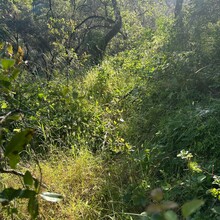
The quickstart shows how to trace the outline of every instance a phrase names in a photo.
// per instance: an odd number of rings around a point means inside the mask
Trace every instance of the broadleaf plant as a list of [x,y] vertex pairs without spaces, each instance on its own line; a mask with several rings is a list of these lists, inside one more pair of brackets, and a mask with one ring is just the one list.
[[[42,183],[38,179],[33,176],[28,169],[24,174],[22,172],[15,170],[17,166],[21,159],[21,154],[27,147],[30,143],[34,135],[34,129],[30,128],[19,129],[14,129],[13,131],[18,133],[13,134],[10,139],[2,136],[2,130],[6,131],[10,134],[10,130],[8,121],[12,122],[19,121],[21,117],[17,114],[23,111],[16,109],[11,109],[10,110],[11,106],[7,104],[7,99],[1,101],[1,108],[4,114],[0,119],[0,125],[3,129],[0,129],[0,173],[2,173],[22,177],[23,179],[22,188],[15,189],[11,187],[5,188],[0,192],[0,202],[2,207],[6,207],[7,213],[13,217],[14,214],[18,215],[18,209],[12,206],[14,205],[16,200],[23,199],[28,199],[27,208],[32,220],[33,219],[36,219],[39,214],[39,210],[38,197],[39,193]],[[16,65],[17,60],[11,59],[0,59],[0,91],[6,98],[12,96],[16,94],[12,89],[12,85],[14,81],[18,76],[20,72]],[[49,195],[45,194],[45,200],[55,202],[62,200],[62,195],[50,193]],[[6,49],[8,54],[13,55],[13,49],[11,45],[8,45]],[[4,48],[3,44],[0,44],[1,49]]]

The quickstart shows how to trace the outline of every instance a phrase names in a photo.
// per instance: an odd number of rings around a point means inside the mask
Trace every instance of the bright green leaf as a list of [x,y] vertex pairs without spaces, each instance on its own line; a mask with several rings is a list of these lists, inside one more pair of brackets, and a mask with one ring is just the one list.
[[8,106],[6,102],[3,102],[1,105],[1,109],[6,109]]
[[15,60],[11,59],[2,59],[1,62],[2,66],[4,70],[7,70],[13,66],[14,66],[15,62]]
[[38,119],[34,116],[30,116],[30,118],[29,119],[33,121],[36,121]]
[[192,172],[201,173],[202,171],[202,170],[198,164],[197,162],[189,161],[188,163],[188,167]]
[[196,200],[193,200],[184,204],[182,207],[182,215],[186,218],[188,217],[196,211],[203,205],[204,205],[204,201],[203,200],[199,200],[195,199]]
[[45,98],[45,95],[42,93],[38,93],[38,98],[41,99]]
[[11,77],[11,79],[16,79],[20,71],[20,70],[16,68],[16,69],[13,70]]
[[8,44],[7,49],[7,51],[9,55],[13,55],[13,46],[10,44]]
[[20,129],[13,129],[14,132],[20,132],[22,130]]

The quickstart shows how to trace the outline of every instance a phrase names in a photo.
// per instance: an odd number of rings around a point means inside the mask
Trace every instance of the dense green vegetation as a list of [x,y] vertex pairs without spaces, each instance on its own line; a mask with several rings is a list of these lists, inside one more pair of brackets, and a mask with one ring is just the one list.
[[220,166],[219,162],[220,122],[220,0],[214,0],[157,0],[36,0],[1,0],[0,5],[0,191],[0,219],[65,219],[78,220],[85,219],[146,220],[150,219],[163,220],[189,219],[196,220],[220,219]]

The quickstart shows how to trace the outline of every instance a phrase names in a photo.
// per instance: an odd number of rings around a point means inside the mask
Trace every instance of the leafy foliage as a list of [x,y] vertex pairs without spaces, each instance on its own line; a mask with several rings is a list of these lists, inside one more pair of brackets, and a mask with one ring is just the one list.
[[[23,177],[23,183],[24,189],[15,189],[11,187],[6,187],[0,194],[0,201],[2,205],[7,211],[9,215],[13,218],[13,214],[18,214],[17,208],[12,207],[10,202],[20,199],[28,199],[28,211],[32,219],[36,219],[39,214],[39,208],[37,195],[39,194],[41,184],[28,170],[24,174],[14,170],[20,161],[20,156],[33,137],[34,132],[33,129],[28,128],[12,135],[11,139],[8,141],[2,134],[2,132],[9,133],[9,130],[6,123],[10,115],[14,113],[11,111],[1,117],[0,124],[4,126],[0,129],[1,134],[0,139],[0,149],[3,154],[1,155],[0,172],[2,173],[11,174]],[[8,84],[3,81],[0,85],[3,94],[1,98],[6,97],[2,102],[1,110],[7,109],[8,107],[6,103],[7,98],[8,97],[13,97],[15,93],[12,91],[14,81],[18,77],[19,69],[15,65],[16,60],[12,59],[1,59],[1,67],[0,72],[2,75],[4,80],[7,80]],[[62,198],[62,196],[56,193],[54,197],[54,202],[60,201]],[[11,45],[8,45],[6,50],[12,57],[13,51]],[[16,120],[15,118],[11,117],[10,119],[12,122]],[[14,110],[14,112],[18,112],[21,110]],[[59,201],[55,198],[59,196]],[[46,197],[45,200],[50,201]],[[9,169],[8,167],[13,168]]]
[[[219,89],[219,50],[220,46],[219,33],[219,1],[201,1],[197,0],[179,1],[124,0],[114,1],[59,1],[1,1],[0,6],[0,37],[5,42],[0,44],[0,147],[1,151],[0,166],[2,180],[0,199],[5,214],[2,218],[18,216],[27,220],[27,213],[22,207],[23,198],[27,201],[27,210],[33,218],[44,218],[77,219],[162,219],[175,220],[182,217],[192,219],[217,219],[219,215],[219,147],[219,100],[220,96]],[[52,210],[39,198],[49,201],[60,201],[63,196],[52,192],[58,190],[66,199]],[[21,177],[22,188],[14,176],[10,181],[6,176],[10,174]],[[48,186],[47,192],[41,192],[44,180]],[[32,163],[37,160],[38,171]],[[38,173],[38,178],[32,175]],[[20,215],[17,206],[21,208]]]

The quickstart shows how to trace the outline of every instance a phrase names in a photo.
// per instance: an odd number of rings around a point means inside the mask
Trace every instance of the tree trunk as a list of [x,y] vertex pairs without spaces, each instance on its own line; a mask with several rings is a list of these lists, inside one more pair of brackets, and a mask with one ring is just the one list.
[[176,4],[174,12],[176,20],[180,15],[182,10],[183,3],[183,0],[176,0]]
[[111,30],[107,32],[107,33],[95,46],[93,53],[94,53],[93,62],[96,64],[98,64],[102,59],[107,46],[108,46],[109,42],[119,33],[122,26],[122,20],[121,16],[120,11],[117,5],[117,1],[116,0],[112,0],[112,5],[114,12],[115,20],[114,24],[111,29]]

